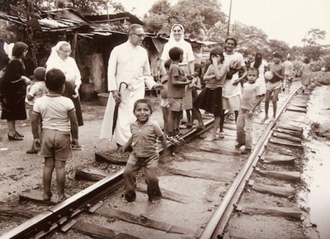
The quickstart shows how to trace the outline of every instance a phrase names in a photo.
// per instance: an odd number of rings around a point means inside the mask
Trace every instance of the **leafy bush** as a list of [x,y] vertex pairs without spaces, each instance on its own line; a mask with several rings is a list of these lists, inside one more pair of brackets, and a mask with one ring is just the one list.
[[327,56],[323,57],[325,63],[324,68],[325,66],[325,71],[330,71],[330,55],[325,55]]

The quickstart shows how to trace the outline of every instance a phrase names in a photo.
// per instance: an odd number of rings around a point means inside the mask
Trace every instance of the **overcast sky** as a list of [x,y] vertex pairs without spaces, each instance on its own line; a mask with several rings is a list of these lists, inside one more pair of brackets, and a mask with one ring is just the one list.
[[[311,28],[318,28],[327,32],[326,41],[318,42],[321,44],[330,44],[330,0],[232,0],[231,23],[240,22],[246,25],[253,26],[263,30],[268,35],[269,39],[275,39],[284,41],[289,44],[290,47],[295,46],[303,46],[302,40]],[[122,3],[127,10],[130,11],[135,7],[135,9],[132,13],[140,17],[149,10],[153,3],[158,0],[114,0]],[[218,0],[222,6],[222,10],[225,14],[229,15],[230,0]],[[174,5],[178,0],[169,0]]]

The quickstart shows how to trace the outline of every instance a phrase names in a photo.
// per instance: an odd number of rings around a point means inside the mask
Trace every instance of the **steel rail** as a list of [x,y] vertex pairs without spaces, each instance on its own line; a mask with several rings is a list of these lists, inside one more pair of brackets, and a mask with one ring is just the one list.
[[243,190],[244,190],[246,182],[252,173],[264,150],[272,134],[274,126],[281,115],[287,107],[292,98],[296,95],[298,91],[301,87],[299,87],[290,95],[282,106],[275,120],[275,121],[270,122],[265,132],[258,142],[255,148],[249,157],[242,169],[238,174],[228,190],[225,195],[220,205],[215,212],[201,235],[200,239],[218,238],[218,235],[223,236],[223,232],[231,214],[235,207],[235,205],[239,199]]
[[[4,239],[39,238],[43,237],[62,226],[68,221],[85,210],[85,208],[101,199],[115,190],[123,184],[123,176],[124,168],[112,175],[107,177],[99,181],[64,201],[30,219],[1,236],[0,239]],[[214,118],[205,121],[205,129],[201,130],[193,129],[183,136],[184,140],[188,141],[210,129],[213,126]],[[168,145],[168,149],[173,147],[176,145]],[[162,154],[162,149],[159,153]]]
[[99,181],[62,202],[42,213],[32,218],[20,225],[14,228],[0,237],[0,239],[23,238],[28,238],[35,237],[39,238],[46,235],[69,220],[75,216],[79,213],[83,211],[86,206],[102,198],[113,191],[117,188],[122,184],[123,173],[124,168],[113,175],[107,177]]

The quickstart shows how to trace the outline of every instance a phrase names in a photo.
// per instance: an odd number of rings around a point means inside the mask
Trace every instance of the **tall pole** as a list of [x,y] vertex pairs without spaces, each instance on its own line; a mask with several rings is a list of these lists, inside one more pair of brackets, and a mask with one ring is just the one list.
[[232,0],[230,0],[229,16],[228,18],[227,33],[227,38],[229,35],[230,26],[231,14],[232,4]]

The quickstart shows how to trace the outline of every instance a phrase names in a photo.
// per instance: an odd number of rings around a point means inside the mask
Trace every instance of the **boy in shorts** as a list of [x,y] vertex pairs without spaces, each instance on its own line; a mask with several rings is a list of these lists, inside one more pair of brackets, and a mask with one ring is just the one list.
[[168,84],[168,90],[167,94],[169,106],[168,131],[169,137],[170,142],[175,143],[179,140],[182,140],[179,135],[180,131],[179,130],[179,126],[182,113],[183,109],[183,98],[185,95],[185,86],[191,83],[191,80],[187,79],[183,70],[179,67],[179,63],[183,62],[183,50],[178,47],[172,47],[169,52],[169,56],[172,61],[170,67],[168,77],[169,75]]
[[273,58],[274,62],[273,62],[268,65],[269,71],[271,71],[273,75],[273,78],[267,81],[266,84],[265,105],[265,117],[262,121],[262,123],[266,121],[268,119],[268,115],[269,103],[272,96],[273,111],[273,115],[272,120],[275,120],[276,116],[277,107],[278,95],[280,93],[281,89],[281,82],[283,81],[284,77],[284,68],[282,64],[281,63],[282,56],[280,53],[276,52],[273,54]]
[[169,71],[169,69],[172,61],[169,58],[164,64],[164,65],[167,75],[162,76],[161,79],[161,83],[163,86],[163,87],[160,91],[161,98],[161,102],[160,105],[162,110],[164,125],[164,133],[167,140],[168,136],[168,122],[169,110],[169,106],[167,92],[167,84],[169,76],[168,77]]
[[247,74],[247,82],[243,85],[242,98],[239,115],[237,121],[237,140],[238,144],[234,148],[239,148],[245,144],[245,147],[241,154],[247,154],[251,153],[253,142],[253,129],[254,113],[256,108],[260,103],[263,98],[260,86],[256,82],[257,78],[258,80],[259,72],[257,68],[249,67]]
[[[75,108],[72,100],[61,95],[64,90],[65,75],[60,69],[52,69],[47,72],[45,84],[50,93],[36,100],[33,107],[32,118],[32,131],[34,139],[34,145],[36,149],[41,149],[39,154],[45,158],[45,162],[43,176],[43,181],[44,189],[43,200],[50,200],[52,195],[51,190],[51,181],[54,168],[56,169],[56,174],[58,194],[58,201],[60,202],[66,199],[67,196],[64,194],[65,180],[65,162],[72,156],[71,139],[73,144],[78,145],[78,124],[75,112]],[[41,119],[42,123],[41,141],[38,129],[39,119]]]

